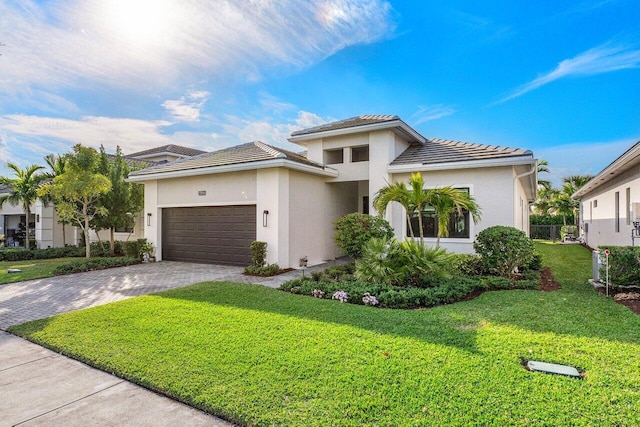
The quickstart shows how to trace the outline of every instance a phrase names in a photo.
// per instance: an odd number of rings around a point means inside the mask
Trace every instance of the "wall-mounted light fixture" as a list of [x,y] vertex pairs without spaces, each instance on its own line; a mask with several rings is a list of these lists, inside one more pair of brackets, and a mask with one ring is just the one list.
[[151,225],[151,221],[152,213],[147,213],[147,226],[150,226]]
[[267,227],[268,223],[268,218],[269,212],[268,210],[264,210],[263,213],[263,227]]
[[40,216],[38,213],[36,216],[36,223],[39,223],[40,221]]

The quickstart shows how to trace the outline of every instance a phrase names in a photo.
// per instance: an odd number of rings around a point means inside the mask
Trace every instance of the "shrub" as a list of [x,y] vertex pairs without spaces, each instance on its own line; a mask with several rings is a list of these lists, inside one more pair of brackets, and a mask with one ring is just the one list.
[[335,222],[335,234],[334,238],[338,247],[342,249],[344,253],[354,259],[361,258],[364,245],[372,238],[391,238],[393,235],[393,230],[389,223],[385,220],[374,216],[358,213],[352,213],[341,218]]
[[267,277],[277,275],[282,273],[286,270],[281,269],[277,263],[275,264],[264,265],[260,266],[252,265],[245,267],[244,272],[249,275]]
[[252,265],[257,267],[261,267],[266,264],[267,250],[267,243],[260,241],[253,241],[250,245],[252,256]]
[[431,287],[427,288],[406,287],[357,281],[315,281],[310,277],[294,279],[281,284],[280,289],[287,292],[319,298],[328,298],[335,295],[335,299],[347,297],[346,302],[361,305],[374,305],[387,308],[400,309],[428,307],[460,301],[473,292],[489,290],[524,289],[532,289],[537,287],[537,283],[530,281],[512,281],[507,278],[495,276],[477,277],[458,276],[441,279]]
[[0,261],[19,261],[35,259],[48,259],[68,257],[79,257],[84,256],[84,248],[80,248],[72,246],[65,246],[67,247],[28,250],[22,249],[0,249]]
[[[619,246],[598,247],[601,252],[608,248],[610,252],[609,258],[609,282],[615,286],[640,286],[640,247]],[[606,276],[606,266],[604,263],[601,267],[600,277],[603,281]]]
[[532,240],[528,238],[524,232],[513,227],[501,226],[494,226],[481,231],[478,235],[474,244],[474,249],[481,257],[481,263],[483,270],[488,273],[506,277],[510,276],[517,268],[528,264],[533,256],[534,252],[534,246]]
[[399,284],[403,282],[405,275],[402,263],[403,259],[401,246],[396,239],[382,238],[371,238],[364,246],[362,250],[362,257],[357,263],[355,276],[358,280],[376,283]]
[[54,275],[62,275],[81,272],[100,270],[109,268],[126,266],[140,263],[140,258],[123,257],[115,258],[111,258],[93,258],[75,261],[65,264],[57,266],[54,270]]
[[483,274],[482,264],[481,261],[481,257],[475,254],[452,254],[450,261],[450,266],[452,273],[456,274],[455,273],[466,276],[478,276]]
[[140,239],[132,240],[124,242],[122,250],[127,257],[134,257],[141,258],[143,253],[143,247],[147,242],[147,238],[142,238]]
[[443,249],[429,247],[413,240],[408,240],[400,243],[394,238],[373,238],[363,247],[363,256],[358,262],[356,268],[356,276],[359,280],[398,285],[429,286],[435,280],[448,275],[450,270],[449,264],[451,256]]

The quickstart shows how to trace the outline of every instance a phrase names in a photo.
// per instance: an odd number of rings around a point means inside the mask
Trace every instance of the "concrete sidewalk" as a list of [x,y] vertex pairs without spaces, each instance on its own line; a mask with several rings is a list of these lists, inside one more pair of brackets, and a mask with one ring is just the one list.
[[4,332],[0,332],[0,409],[0,426],[183,426],[233,426],[231,424],[168,398],[164,397],[114,376],[92,368],[86,365]]

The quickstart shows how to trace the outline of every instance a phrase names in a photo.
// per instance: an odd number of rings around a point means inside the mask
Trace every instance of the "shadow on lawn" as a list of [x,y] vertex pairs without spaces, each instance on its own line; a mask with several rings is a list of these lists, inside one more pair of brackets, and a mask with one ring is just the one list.
[[429,309],[415,310],[379,309],[316,299],[306,296],[295,295],[259,286],[225,282],[209,282],[161,293],[156,295],[165,298],[173,298],[259,311],[329,323],[352,326],[379,333],[411,338],[436,344],[455,347],[473,353],[481,352],[476,342],[477,331],[484,322],[515,327],[535,333],[551,333],[557,335],[600,339],[640,344],[640,317],[626,312],[624,308],[594,293],[524,291],[504,291],[488,292],[478,299]]
[[382,334],[409,338],[440,345],[455,347],[468,352],[479,353],[476,343],[476,325],[436,313],[432,310],[392,310],[338,303],[337,301],[321,300],[310,297],[295,295],[257,285],[250,285],[227,282],[206,282],[183,288],[160,293],[155,296],[231,307],[305,319],[333,324],[350,326]]

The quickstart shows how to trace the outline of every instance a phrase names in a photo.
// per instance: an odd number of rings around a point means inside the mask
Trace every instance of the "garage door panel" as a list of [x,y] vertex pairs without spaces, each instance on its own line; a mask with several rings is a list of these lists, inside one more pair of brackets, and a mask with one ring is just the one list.
[[250,243],[256,239],[256,209],[255,205],[244,206],[173,208],[163,209],[162,233],[163,259],[169,260],[226,264],[237,265],[247,265],[251,263]]

